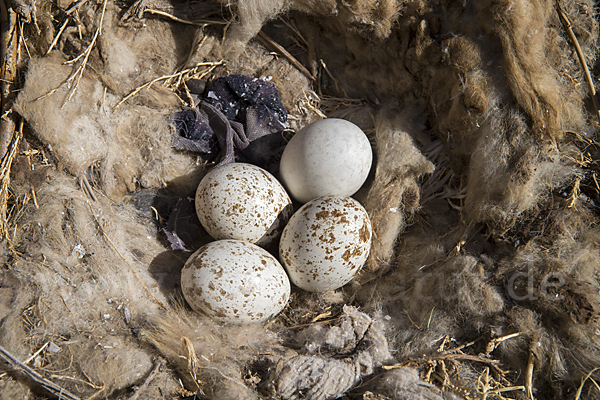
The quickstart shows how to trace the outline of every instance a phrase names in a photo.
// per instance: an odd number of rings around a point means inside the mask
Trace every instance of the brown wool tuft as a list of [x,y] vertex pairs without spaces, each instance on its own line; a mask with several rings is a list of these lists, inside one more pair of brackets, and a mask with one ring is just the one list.
[[370,189],[365,202],[365,206],[371,218],[373,229],[373,242],[371,252],[366,266],[370,273],[381,269],[386,270],[392,257],[397,236],[405,229],[407,215],[415,211],[419,205],[419,195],[418,180],[421,175],[433,172],[434,165],[426,159],[413,144],[410,133],[418,132],[421,127],[418,121],[413,121],[415,110],[411,110],[412,114],[406,111],[395,116],[395,111],[384,111],[380,114],[376,123],[376,143],[386,144],[376,147],[376,170],[373,184]]

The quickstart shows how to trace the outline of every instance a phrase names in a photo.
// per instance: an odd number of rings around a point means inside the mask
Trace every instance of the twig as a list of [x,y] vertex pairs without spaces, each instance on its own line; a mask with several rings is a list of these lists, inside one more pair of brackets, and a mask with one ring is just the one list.
[[8,204],[10,180],[10,174],[13,161],[19,147],[23,134],[23,120],[21,120],[19,128],[12,137],[12,140],[8,150],[0,162],[0,237],[3,240],[9,238],[8,225]]
[[320,97],[316,93],[312,91],[308,91],[308,92],[303,89],[303,93],[306,101],[307,107],[322,118],[327,118],[327,115],[322,112],[321,109],[322,101]]
[[[49,342],[47,342],[31,356],[26,360],[25,359],[24,364],[27,364],[39,355],[49,344]],[[0,374],[0,378],[7,375],[9,373],[2,373],[4,374]]]
[[500,343],[506,340],[520,336],[522,334],[519,332],[515,332],[517,333],[510,334],[500,337],[493,339],[487,344],[486,349],[486,354],[490,354],[493,350],[495,350],[499,343]]
[[67,400],[80,400],[80,399],[65,389],[46,379],[37,372],[20,361],[0,345],[0,357],[14,369],[22,373],[32,380],[46,391],[50,393],[57,398]]
[[594,83],[589,70],[582,50],[572,28],[572,23],[563,8],[560,0],[558,0],[556,6],[559,17],[573,44],[580,62],[584,71],[585,78],[588,84],[590,92],[599,122],[600,122],[600,107],[595,88]]
[[296,36],[304,43],[302,44],[301,44],[297,42],[299,41],[295,40],[294,41],[298,46],[307,48],[309,47],[309,43],[308,42],[301,33],[298,29],[293,23],[286,19],[281,19],[281,22],[286,25],[289,29],[293,31]]
[[24,362],[26,364],[27,364],[37,357],[49,344],[51,342],[46,342],[46,343]]
[[330,309],[329,311],[327,311],[318,315],[311,320],[311,323],[315,323],[316,322],[332,315],[332,313]]
[[[19,30],[19,44],[20,42],[19,49],[20,49],[22,45],[26,52],[28,58],[32,58],[32,56],[29,50],[23,31],[25,24],[25,22],[21,19],[19,22],[18,26]],[[42,34],[40,30],[37,26],[37,22],[34,21],[35,24],[37,28],[38,33],[38,34]]]
[[451,360],[463,360],[479,362],[489,365],[497,372],[501,374],[506,373],[496,365],[500,361],[485,358],[480,356],[460,353],[451,353],[447,354],[437,354],[416,358],[410,358],[408,363],[406,362],[389,365],[382,365],[383,370],[388,370],[406,367],[410,362],[422,364],[425,363],[437,363],[438,361]]
[[444,389],[451,385],[450,381],[450,377],[447,370],[446,365],[447,364],[443,361],[440,362],[440,363],[443,376],[442,388]]
[[[319,61],[321,65],[328,75],[333,81],[335,85],[337,91],[340,92],[340,86],[337,79],[332,75],[324,61],[321,58]],[[345,96],[345,97],[349,97],[345,92],[344,90],[343,92]]]
[[92,200],[97,203],[97,199],[91,186],[86,176],[82,176],[79,180],[80,182],[80,186],[85,194]]
[[68,15],[72,14],[74,12],[79,9],[82,5],[86,3],[89,0],[79,0],[65,12]]
[[508,387],[505,387],[497,388],[485,391],[482,395],[482,400],[486,400],[489,396],[500,396],[500,399],[504,399],[509,400],[505,397],[501,396],[501,393],[507,392],[518,391],[525,391],[525,387],[523,386],[512,386]]
[[90,55],[96,42],[102,31],[102,27],[104,20],[105,13],[107,4],[107,0],[104,0],[99,25],[89,45],[83,53],[73,60],[66,63],[68,64],[77,62],[83,55],[83,60],[76,69],[67,80],[66,82],[72,81],[75,78],[75,82],[66,99],[62,106],[66,105],[71,99],[77,89],[87,64]]
[[481,386],[482,392],[482,396],[481,400],[487,400],[487,397],[489,393],[491,387],[490,382],[489,369],[490,368],[486,367],[483,373],[479,375],[477,382],[477,389]]
[[441,354],[442,353],[444,352],[444,347],[445,349],[446,345],[451,339],[448,335],[445,335],[442,340],[440,344],[437,349],[437,352]]
[[62,87],[66,85],[72,85],[65,100],[61,106],[62,108],[70,101],[77,89],[86,67],[89,58],[97,40],[101,33],[107,4],[108,0],[104,0],[99,25],[90,43],[84,52],[83,52],[78,56],[71,60],[64,63],[66,65],[72,64],[80,62],[78,66],[74,69],[66,79],[55,88],[36,98],[35,101],[51,96]]
[[58,32],[50,46],[46,53],[46,55],[51,54],[49,53],[53,50],[65,29],[70,19],[71,18],[67,17]]
[[499,388],[493,390],[487,393],[496,395],[503,392],[514,391],[524,391],[526,387],[522,386],[513,386],[509,387]]
[[4,157],[8,147],[13,137],[16,124],[16,118],[15,114],[11,112],[12,104],[16,95],[16,87],[19,39],[17,33],[17,14],[11,9],[6,7],[5,1],[1,3],[2,11],[0,55],[0,59],[2,60],[0,76],[1,98],[1,111],[2,117],[0,121],[0,158]]
[[135,392],[128,400],[137,400],[138,398],[144,390],[146,390],[150,383],[155,377],[157,375],[161,368],[164,364],[164,360],[160,359],[156,362],[156,363],[154,368],[145,380],[144,382]]
[[30,185],[31,195],[33,201],[36,208],[37,209],[39,209],[39,205],[37,199],[37,197],[35,189],[33,185]]
[[[535,355],[532,349],[530,349],[529,352],[528,362],[526,367],[525,376],[525,386],[528,400],[534,400],[533,393],[533,376]],[[538,340],[533,340],[531,346],[533,347],[534,343]]]
[[577,391],[574,399],[577,400],[579,400],[581,396],[582,391],[585,384],[588,379],[591,379],[591,377],[596,371],[600,370],[600,367],[597,367],[592,370],[583,378],[582,379],[581,383]]
[[220,20],[185,20],[168,13],[159,10],[149,9],[145,9],[142,14],[142,15],[146,13],[164,17],[173,21],[189,25],[201,26],[204,27],[210,25],[224,25],[228,23]]
[[312,81],[315,82],[316,80],[308,70],[293,56],[282,46],[269,37],[269,36],[262,31],[258,31],[258,37],[265,46],[269,47],[273,50],[279,53],[284,57],[296,68],[304,75]]
[[496,365],[500,361],[485,358],[480,356],[458,353],[451,353],[447,354],[434,355],[427,358],[430,360],[442,360],[446,359],[455,360],[466,360],[479,362],[484,363],[490,365],[499,372],[504,372]]
[[471,341],[457,347],[443,351],[440,351],[440,354],[453,354],[458,352],[466,348],[471,346],[481,339],[476,339]]
[[49,375],[53,378],[61,380],[68,380],[84,384],[94,389],[105,390],[105,386],[99,386],[87,381],[72,377],[54,374]]
[[138,87],[131,92],[122,99],[114,108],[115,110],[119,107],[125,102],[129,99],[137,94],[142,90],[150,87],[154,84],[161,81],[167,81],[174,78],[180,77],[191,72],[195,71],[199,68],[205,66],[211,66],[205,73],[206,74],[210,73],[216,67],[224,64],[224,61],[219,61],[217,62],[208,62],[200,63],[195,66],[191,68],[186,69],[176,73],[159,77],[152,80]]

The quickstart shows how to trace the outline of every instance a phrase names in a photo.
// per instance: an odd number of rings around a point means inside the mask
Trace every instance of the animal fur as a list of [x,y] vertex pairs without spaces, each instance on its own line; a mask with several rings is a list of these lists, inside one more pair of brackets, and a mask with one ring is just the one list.
[[[26,121],[26,140],[12,166],[10,237],[4,241],[0,274],[0,343],[22,361],[51,341],[31,363],[50,379],[82,397],[121,397],[140,385],[153,368],[155,356],[167,359],[169,363],[145,389],[146,398],[195,395],[218,399],[253,399],[280,394],[291,398],[315,387],[316,379],[293,374],[295,365],[308,366],[311,373],[324,368],[340,374],[339,386],[324,378],[317,399],[351,392],[364,398],[397,399],[401,387],[425,398],[454,398],[421,381],[432,361],[461,344],[474,360],[454,363],[448,377],[455,390],[478,386],[488,359],[500,360],[502,367],[516,372],[511,385],[526,385],[529,374],[537,397],[558,399],[571,395],[600,360],[597,335],[600,309],[597,210],[598,192],[594,187],[599,154],[590,138],[597,132],[589,111],[582,72],[550,1],[439,2],[424,0],[317,2],[310,0],[241,0],[200,5],[198,16],[232,18],[232,27],[226,30],[219,24],[198,27],[158,18],[135,7],[128,13],[109,1],[100,37],[72,98],[68,99],[76,66],[64,63],[84,51],[100,22],[101,6],[87,2],[79,7],[79,28],[70,23],[51,55],[45,55],[60,25],[50,10],[64,2],[37,8],[39,22],[49,30],[38,36],[33,25],[25,28],[30,54],[25,79],[14,108]],[[115,109],[122,97],[145,83],[203,62],[219,63],[205,79],[235,72],[270,77],[277,85],[295,130],[326,114],[355,120],[372,139],[377,160],[370,185],[359,194],[370,214],[376,238],[366,272],[350,285],[331,293],[313,295],[295,289],[287,309],[265,325],[224,327],[186,308],[178,284],[180,270],[188,254],[169,251],[159,229],[176,199],[192,190],[205,170],[192,155],[172,150],[167,115],[181,106],[181,99],[158,81]],[[563,1],[590,68],[597,58],[598,23],[592,1]],[[252,39],[263,28],[309,68],[311,79]],[[0,376],[0,394],[5,398],[29,396],[30,388],[9,375]],[[371,320],[378,344],[364,349],[357,345],[364,332],[355,320]],[[166,10],[183,19],[187,5],[172,2]],[[421,374],[412,369],[376,370],[399,362],[413,365]],[[144,24],[122,25],[120,20],[136,16],[145,18]],[[481,345],[514,334],[488,349]],[[288,25],[269,22],[283,14]],[[594,389],[586,385],[582,393],[592,399]],[[431,383],[448,384],[430,374]]]

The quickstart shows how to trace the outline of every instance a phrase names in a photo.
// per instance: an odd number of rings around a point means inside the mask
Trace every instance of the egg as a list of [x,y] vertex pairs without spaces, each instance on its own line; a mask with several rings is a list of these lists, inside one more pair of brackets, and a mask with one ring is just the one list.
[[280,174],[282,182],[293,198],[303,203],[315,198],[331,195],[350,196],[357,192],[367,179],[373,159],[371,146],[364,132],[357,125],[342,119],[330,118],[317,121],[306,126],[296,133],[289,142],[284,150],[280,163]]
[[360,270],[366,261],[369,254],[372,236],[372,228],[368,214],[359,202],[350,197],[328,196],[312,200],[302,206],[290,219],[283,231],[280,242],[279,255],[292,283],[305,290],[313,292],[320,292],[337,289],[350,281]]
[[286,191],[276,178],[264,169],[254,165],[243,163],[232,163],[217,167],[208,172],[201,181],[196,191],[195,204],[198,217],[205,230],[215,239],[229,239],[244,240],[264,247],[276,242],[285,224],[292,213],[292,202]]
[[189,305],[195,310],[221,322],[240,323],[259,322],[279,313],[286,305],[290,296],[290,283],[285,271],[277,259],[261,247],[245,241],[231,240],[220,240],[206,244],[195,252],[184,265],[181,276],[181,285],[184,296]]

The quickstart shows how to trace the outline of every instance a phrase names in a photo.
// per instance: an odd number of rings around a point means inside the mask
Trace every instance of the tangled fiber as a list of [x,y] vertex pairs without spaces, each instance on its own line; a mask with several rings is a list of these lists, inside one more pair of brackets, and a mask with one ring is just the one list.
[[[600,376],[600,271],[598,111],[586,85],[587,69],[597,73],[598,19],[594,2],[586,0],[488,0],[473,2],[446,0],[254,0],[188,2],[149,0],[135,2],[51,0],[40,3],[13,0],[3,13],[2,124],[0,143],[7,143],[0,165],[0,227],[2,236],[0,278],[0,399],[70,396],[74,398],[349,399],[559,399],[600,398],[595,382]],[[295,289],[284,312],[261,325],[227,326],[195,313],[186,305],[180,287],[180,271],[191,251],[212,239],[200,228],[183,250],[171,250],[163,230],[176,203],[192,191],[212,164],[200,155],[172,146],[176,133],[168,116],[192,106],[204,86],[233,73],[271,81],[289,116],[283,137],[324,116],[345,118],[361,126],[371,141],[376,159],[367,184],[354,196],[366,206],[375,232],[370,257],[359,276],[340,290],[317,294]]]

